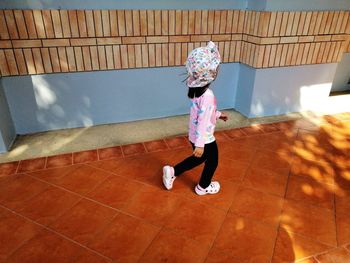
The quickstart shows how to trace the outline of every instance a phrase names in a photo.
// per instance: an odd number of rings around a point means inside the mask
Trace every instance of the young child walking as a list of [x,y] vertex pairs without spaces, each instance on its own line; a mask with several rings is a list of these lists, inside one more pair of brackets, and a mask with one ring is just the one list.
[[189,55],[186,61],[186,67],[188,75],[187,81],[188,91],[188,96],[191,100],[190,118],[189,125],[189,139],[193,149],[193,154],[173,167],[168,165],[163,167],[163,182],[165,187],[169,190],[173,187],[173,183],[177,176],[205,162],[203,171],[199,183],[195,186],[195,191],[198,195],[215,194],[219,192],[220,188],[220,184],[216,181],[211,181],[218,164],[218,150],[214,135],[214,132],[217,119],[221,119],[225,121],[228,119],[226,115],[217,110],[216,99],[212,91],[209,87],[210,83],[215,80],[218,72],[218,68],[221,61],[219,52],[217,47],[213,42],[209,42],[207,46],[194,49]]

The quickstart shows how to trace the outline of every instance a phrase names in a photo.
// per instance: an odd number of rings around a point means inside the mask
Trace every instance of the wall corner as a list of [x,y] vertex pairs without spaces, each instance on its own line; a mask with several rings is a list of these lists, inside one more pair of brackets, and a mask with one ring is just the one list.
[[14,141],[16,137],[16,133],[10,111],[6,97],[2,84],[2,78],[0,78],[0,113],[1,111],[0,118],[0,153],[7,152],[10,148]]

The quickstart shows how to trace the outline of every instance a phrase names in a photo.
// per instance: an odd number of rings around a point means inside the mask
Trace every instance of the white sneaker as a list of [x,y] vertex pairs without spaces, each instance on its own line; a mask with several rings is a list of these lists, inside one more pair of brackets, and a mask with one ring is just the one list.
[[202,188],[199,184],[197,186],[196,184],[195,190],[196,194],[201,195],[211,194],[215,194],[219,192],[220,188],[220,186],[219,182],[215,181],[212,181],[210,185],[206,188]]
[[168,190],[172,189],[173,185],[173,183],[176,178],[174,174],[174,168],[170,166],[164,166],[163,169],[163,183],[166,189]]

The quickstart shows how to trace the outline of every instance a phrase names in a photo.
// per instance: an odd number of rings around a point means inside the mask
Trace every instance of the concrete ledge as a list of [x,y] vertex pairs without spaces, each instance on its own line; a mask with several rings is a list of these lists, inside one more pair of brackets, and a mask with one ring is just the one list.
[[[109,147],[162,139],[175,136],[186,135],[188,130],[188,115],[182,115],[173,117],[124,123],[103,125],[81,128],[65,129],[31,134],[19,136],[13,145],[12,149],[8,152],[0,155],[0,163],[4,163],[12,161],[41,157],[94,149]],[[299,113],[269,117],[248,119],[239,113],[231,109],[232,110],[224,110],[228,115],[230,120],[225,123],[219,120],[216,131],[244,127],[254,124],[270,123],[298,119],[304,116]]]

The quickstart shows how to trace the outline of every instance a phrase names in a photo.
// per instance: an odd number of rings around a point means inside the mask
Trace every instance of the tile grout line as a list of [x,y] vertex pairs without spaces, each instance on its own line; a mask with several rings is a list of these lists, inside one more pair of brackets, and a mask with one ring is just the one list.
[[167,147],[167,149],[171,149],[166,140],[167,139],[163,139],[163,140]]
[[[110,148],[110,147],[107,147],[103,148],[97,148],[88,150],[78,151],[69,152],[46,156],[39,156],[27,159],[19,160],[16,161],[22,162],[21,161],[34,159],[41,158],[47,158],[53,156],[57,156],[65,154],[72,154],[72,160],[73,164],[75,164],[73,158],[74,160],[74,153],[78,153],[80,152],[97,150],[102,149]],[[272,131],[268,132],[259,134],[243,134],[245,135],[237,138],[232,138],[228,136],[231,140],[239,139],[247,137],[252,137],[261,135],[265,135],[277,132],[282,132],[280,131]],[[237,128],[232,128],[220,130],[217,131],[228,131],[230,130],[243,129],[239,127]],[[161,139],[163,140],[180,137],[186,136],[184,135],[178,135],[180,136],[176,136],[164,138]],[[131,143],[133,144],[129,144],[112,146],[111,147],[118,147],[118,146],[122,148],[125,146],[134,144],[138,144],[136,143]],[[248,128],[252,126],[252,123],[250,126],[242,127],[244,128]],[[122,153],[124,157],[126,157],[123,150],[122,149]],[[148,152],[145,146],[146,145],[143,145],[146,151],[147,152]],[[144,142],[140,142],[138,143],[144,144]],[[280,122],[275,122],[278,123],[282,123]],[[46,167],[46,162],[45,165],[44,167]],[[283,121],[281,122],[285,122],[287,121]],[[135,154],[135,156],[137,155],[139,154]],[[98,151],[97,154],[98,156]]]
[[[113,176],[116,176],[122,179],[127,179],[146,186],[158,189],[158,188],[153,185],[146,182],[141,181],[134,179],[130,179],[123,176],[117,173],[112,171],[104,170],[103,168],[92,166],[91,164],[87,163],[86,165],[99,170],[113,174]],[[191,198],[187,196],[187,195],[170,192],[171,195],[181,196],[181,198],[183,198],[187,200],[192,200]],[[225,209],[219,208],[215,206],[208,204],[204,203],[204,204],[214,208],[225,212]],[[230,180],[225,180],[228,181]],[[175,150],[177,150],[176,148]],[[240,181],[239,183],[241,183]],[[202,202],[201,200],[200,202]]]
[[[240,187],[244,186],[243,182],[245,179],[247,175],[249,169],[251,168],[257,153],[258,153],[259,149],[260,148],[256,147],[254,149],[254,154],[250,161],[248,166],[245,172],[244,176],[241,180]],[[278,235],[279,231],[280,220],[279,218],[279,222],[276,228],[276,237],[274,243],[274,245],[271,252],[270,263],[272,261],[274,253]],[[265,222],[253,219],[253,220],[263,224],[264,225],[271,227],[271,225]],[[232,202],[228,211],[229,212],[231,207],[234,200],[232,200]],[[235,213],[233,213],[241,217],[246,217]],[[261,191],[257,191],[261,193],[266,193]],[[253,189],[249,187],[248,187],[248,189]],[[280,212],[282,215],[282,210]],[[281,198],[280,196],[277,197]],[[249,218],[248,218],[248,219],[252,220]],[[248,136],[243,136],[246,137]],[[253,190],[255,190],[254,188]],[[284,202],[284,199],[283,200]],[[227,218],[227,215],[226,216]]]
[[[27,173],[29,174],[24,174],[32,178],[48,184],[52,186],[56,187],[69,192],[76,195],[84,197],[84,195],[73,191],[64,187],[42,179],[31,175],[31,174]],[[99,185],[105,182],[108,178],[112,176],[111,174],[107,176],[106,177],[98,183],[91,189],[85,193],[85,195],[89,194],[91,192],[96,189]],[[78,166],[89,166],[86,164],[75,164]],[[59,178],[62,178],[68,176],[68,174],[66,174]],[[104,171],[105,172],[109,173],[110,172]],[[90,165],[89,167],[91,167]]]
[[[143,155],[141,154],[145,154],[149,153],[149,152],[146,147],[145,144],[145,143],[143,140],[140,144],[143,146],[144,152],[140,154]],[[137,155],[136,153],[135,155]]]
[[[144,142],[144,145],[146,149],[147,153],[154,153],[166,151],[170,149],[168,145],[166,143],[164,139],[158,139],[160,140],[155,140],[154,142],[158,142],[160,141],[164,143],[165,143],[166,148],[164,150],[164,148],[153,150],[151,150],[147,149],[146,143],[148,142]],[[153,142],[154,141],[147,141],[149,142]]]
[[[104,170],[103,168],[92,166],[91,164],[87,163],[86,165],[96,169],[101,170],[101,171],[110,173],[114,176],[116,176],[122,179],[127,179],[134,182],[141,184],[145,186],[150,187],[157,189],[159,189],[153,185],[146,182],[141,181],[134,179],[130,179],[123,176],[117,173],[112,171]],[[187,200],[192,199],[186,195],[182,194],[175,193],[173,192],[169,192],[171,195],[178,196]],[[207,204],[204,204],[217,209],[224,211],[226,210],[219,208],[218,207]],[[175,150],[177,150],[176,148]],[[110,177],[112,177],[111,175]],[[86,196],[85,198],[87,198]],[[121,209],[120,211],[122,211]]]
[[102,160],[100,158],[100,153],[98,148],[96,149],[97,155],[97,161],[98,161]]
[[291,163],[289,163],[289,169],[288,173],[287,180],[285,187],[284,195],[282,201],[283,199],[282,209],[281,207],[279,218],[279,222],[277,226],[277,232],[273,248],[272,253],[271,259],[270,262],[271,263],[275,254],[277,242],[278,240],[278,236],[280,232],[281,226],[281,222],[284,209],[284,204],[285,204],[288,187],[291,170]]
[[[293,163],[294,157],[295,159],[295,155],[294,153],[290,164],[289,165],[289,169],[287,181],[285,188],[285,190],[283,198],[285,200],[287,200],[287,193],[290,179],[291,175],[291,168]],[[296,135],[294,139],[294,140],[298,138],[297,137],[299,133],[299,127],[296,134]]]
[[[103,206],[108,207],[115,210],[119,210],[112,207],[110,207],[98,202],[98,201],[88,198],[84,196],[82,196],[82,197],[91,201],[99,204]],[[129,214],[123,211],[120,211],[121,213],[126,214],[130,216],[134,217],[136,216],[134,216],[131,214]],[[146,221],[145,219],[136,217],[137,220],[138,219],[144,220],[147,222],[149,221],[147,219]],[[258,221],[260,223],[264,223],[259,221]],[[63,189],[66,190],[68,189]],[[303,236],[302,234],[301,236]]]
[[[222,225],[226,218],[226,214],[229,212],[211,205],[203,202],[203,201],[190,199],[193,200],[191,201],[198,204],[204,206],[210,207],[210,208],[222,211],[226,213],[223,219],[223,221],[213,239],[210,246],[210,243],[208,253],[205,258],[204,260],[206,259],[209,253],[222,226]],[[184,235],[181,231],[175,228],[167,227],[165,225],[161,228],[175,233],[176,234],[181,236]],[[186,236],[186,239],[189,239],[194,242],[198,244],[202,244],[199,241],[191,237]],[[176,208],[173,213],[167,217],[169,218],[176,213]],[[190,198],[181,195],[182,198],[185,199],[189,200]],[[178,206],[179,207],[180,205],[180,200]],[[178,195],[176,194],[174,193],[174,195]]]
[[[281,221],[283,216],[286,200],[286,199],[288,188],[290,178],[291,170],[291,162],[289,165],[289,170],[287,178],[287,180],[284,191],[282,208],[280,212],[279,218],[279,222],[277,226],[277,232],[273,248],[270,263],[272,263],[272,261],[276,251],[276,247],[278,239],[279,234],[281,229]],[[298,132],[297,133],[298,135]]]
[[[285,205],[286,200],[287,201],[289,200],[286,197],[288,189],[289,182],[292,175],[291,174],[291,167],[289,171],[287,183],[285,189],[285,194],[283,198],[283,201]],[[309,237],[299,233],[297,233],[293,231],[287,231],[298,235],[302,237],[310,240],[315,241],[315,240]],[[319,208],[328,210],[327,211],[328,213],[330,209],[329,209],[322,207],[321,207],[317,205],[307,204],[307,206]],[[330,245],[319,240],[316,240],[317,242],[325,245],[330,246]],[[297,135],[295,137],[296,139],[299,133],[299,129],[301,128],[298,128],[297,133]],[[282,215],[284,210],[284,209],[284,204],[281,212]],[[290,199],[295,202],[297,200]],[[324,253],[323,251],[322,253]]]
[[[85,199],[98,204],[107,208],[114,210],[118,212],[132,217],[142,221],[143,220],[155,226],[158,226],[159,228],[159,225],[152,223],[152,222],[145,219],[134,216],[134,215],[122,210],[122,209],[115,208],[100,202],[87,196],[88,195],[85,196],[81,194],[77,193],[58,185],[52,184],[54,183],[47,182],[39,178],[34,177],[30,175],[27,176],[29,176],[40,181],[48,184],[53,187],[55,187],[68,192],[77,196],[78,196],[82,198],[79,200]],[[92,190],[86,193],[87,194],[88,194],[94,191],[96,188],[115,175],[109,175],[111,176],[107,176],[106,179],[97,184]],[[148,185],[144,183],[145,185],[149,186],[151,185]],[[120,177],[119,175],[116,176]],[[20,212],[15,212],[18,213]],[[0,205],[1,207],[1,203]]]
[[16,169],[14,175],[17,174],[18,174],[19,166],[20,168],[20,162],[22,161],[18,161]]
[[[61,236],[67,238],[65,239],[71,240],[71,238],[65,236],[65,235],[58,232],[51,228],[50,226],[56,222],[65,214],[74,207],[82,200],[85,199],[100,205],[107,208],[114,210],[116,214],[110,222],[105,225],[98,233],[95,233],[89,242],[92,242],[93,237],[95,237],[100,233],[108,226],[110,225],[112,221],[116,218],[118,214],[123,214],[131,217],[137,219],[135,220],[144,221],[148,224],[152,225],[156,227],[161,227],[159,231],[160,232],[164,227],[165,226],[160,226],[150,221],[136,216],[120,209],[117,209],[113,207],[111,207],[98,201],[74,192],[54,184],[44,181],[41,179],[27,175],[34,179],[38,179],[38,180],[49,184],[50,185],[72,193],[72,194],[77,195],[81,197],[74,205],[61,214],[53,221],[47,226],[41,224],[31,219],[26,217],[19,213],[20,212],[12,211],[12,212],[19,215],[24,218],[36,223],[37,224],[55,233],[57,233]],[[89,192],[89,193],[96,189],[96,188],[108,179],[114,175],[110,175]],[[97,252],[100,256],[99,252],[95,251],[96,250],[89,249],[89,250]],[[80,244],[79,242],[73,240],[74,242],[75,243]],[[80,245],[84,247],[88,247],[82,244]],[[114,260],[110,258],[106,257],[106,258],[111,259],[114,263]],[[9,210],[6,206],[5,209]],[[28,240],[23,243],[30,241]],[[152,241],[150,244],[154,241],[152,239]],[[177,234],[181,234],[180,232]],[[16,250],[20,248],[18,246],[18,248]],[[1,203],[0,206],[2,206]]]
[[137,261],[137,263],[140,263],[138,262],[143,263],[141,262],[140,261],[142,258],[146,253],[156,239],[160,234],[164,228],[164,224],[163,226],[161,226],[158,232],[154,237],[152,240],[145,249],[142,254]]
[[277,242],[281,227],[280,228],[281,224],[281,217],[283,212],[281,211],[283,211],[284,199],[283,202],[282,208],[280,212],[279,218],[279,222],[276,228],[276,236],[274,242],[274,244],[272,250],[271,256],[270,263],[272,263],[272,261],[274,257],[276,249]]
[[[117,173],[111,172],[107,170],[101,169],[103,168],[96,167],[89,165],[93,162],[85,162],[87,163],[73,164],[74,165],[87,165],[94,168],[104,170],[102,171],[107,171],[107,172],[115,174],[122,177],[122,176]],[[66,167],[64,166],[59,166],[61,167],[57,167],[47,168],[49,169],[53,169],[62,167]],[[109,160],[114,159],[119,159],[116,157],[114,158],[109,159]],[[260,149],[256,148],[255,147],[255,151],[257,151]],[[135,181],[144,183],[145,182],[135,180]],[[169,150],[173,150],[171,149],[166,149],[163,151]],[[252,159],[250,162],[251,162],[254,160]],[[136,155],[135,156],[131,156],[131,157],[135,157]],[[31,170],[29,173],[32,172]],[[244,180],[244,179],[245,178],[241,179]],[[245,173],[246,174],[247,170]],[[24,172],[27,173],[29,172]],[[38,171],[40,171],[39,169]],[[35,172],[34,170],[33,172]]]
[[304,260],[313,259],[317,262],[315,263],[319,263],[319,261],[317,261],[315,257],[312,255],[310,256],[309,256],[299,259],[295,261],[292,262],[298,263],[302,263]]
[[[106,170],[100,167],[97,167],[90,164],[92,163],[85,163],[87,164],[83,164],[85,165],[98,170],[109,173],[114,176],[116,176],[122,179],[127,179],[135,182],[154,187],[154,185],[149,184],[145,182],[137,180],[133,178],[128,178],[124,176],[117,173],[117,172]],[[112,160],[114,159],[110,159],[108,160]],[[131,157],[133,157],[132,155]],[[128,156],[127,158],[129,158]],[[116,160],[118,160],[117,158]]]
[[339,231],[337,223],[337,213],[336,200],[336,196],[334,192],[332,193],[333,195],[333,207],[334,205],[333,210],[333,215],[334,215],[333,217],[335,228],[336,239],[337,247],[339,247],[339,243],[338,232]]
[[[308,240],[322,244],[326,246],[331,247],[331,249],[334,249],[339,247],[335,247],[329,244],[324,242],[317,239],[314,239],[310,237],[300,233],[294,232],[296,231],[289,230],[285,230],[286,232],[291,233],[292,233],[301,237]],[[330,250],[328,249],[326,250],[324,251],[326,251]],[[321,253],[323,253],[322,251]]]
[[[210,252],[214,246],[215,241],[217,238],[221,230],[226,219],[229,214],[230,209],[234,201],[234,199],[233,199],[230,204],[230,205],[227,210],[224,218],[223,221],[220,226],[209,248],[208,252],[206,256],[205,261],[207,260]],[[239,182],[239,184],[235,192],[235,195],[241,186],[242,188],[243,182],[250,167],[253,161],[255,155],[257,151],[256,147],[254,150],[254,154],[249,162],[249,164],[245,171],[244,175]],[[228,138],[232,140],[229,136],[227,136]],[[230,255],[231,257],[231,254]]]
[[[346,244],[343,246],[345,250],[349,253],[350,253],[350,244]],[[346,247],[349,246],[349,248]]]
[[[286,185],[285,196],[286,196],[288,185],[290,177],[290,171],[288,175],[288,180]],[[101,185],[99,184],[97,185],[96,185],[94,189],[98,187],[98,185]],[[106,179],[110,177],[108,177],[103,181],[108,180]],[[147,183],[144,184],[149,185]],[[92,190],[90,192],[94,190],[92,188]],[[103,169],[99,168],[102,170],[103,170]],[[17,169],[19,166],[18,164],[18,166]],[[55,186],[57,187],[56,184]],[[96,168],[95,166],[94,168]],[[152,184],[151,186],[153,186]],[[67,190],[66,188],[65,190]],[[88,165],[88,164],[87,163],[87,165]],[[106,170],[104,170],[104,171],[105,171]],[[119,176],[119,175],[118,174],[118,176]],[[37,178],[36,177],[36,179],[37,179]],[[46,181],[46,183],[47,183],[47,182]],[[102,182],[101,181],[101,183],[102,183]],[[64,188],[63,187],[63,189],[64,189]],[[73,191],[73,193],[74,193],[74,192]],[[335,203],[335,200],[334,201]],[[144,220],[144,219],[143,218],[143,220]],[[221,227],[222,227],[222,226],[221,225]],[[153,242],[153,241],[152,240],[152,242]],[[210,253],[210,250],[209,251]]]
[[[95,168],[101,170],[105,172],[111,173],[116,176],[121,177],[119,178],[125,179],[125,177],[120,175],[117,173],[109,171],[99,167],[95,167],[88,164],[85,164],[93,168]],[[229,212],[229,208],[226,210],[222,208],[219,208],[215,206],[211,205],[201,201],[197,201],[200,203],[221,211],[225,212]],[[128,179],[139,183],[140,183],[147,186],[154,187],[154,185],[144,182],[133,179]],[[269,224],[265,222],[250,218],[249,217],[250,220],[255,221],[267,226],[271,227],[271,224]],[[192,200],[191,198],[185,195],[180,195],[181,197],[187,200]],[[91,199],[87,197],[85,197],[85,198],[95,202],[99,202],[93,199]],[[281,198],[280,196],[273,194],[268,194],[274,196]],[[238,183],[242,186],[243,179]],[[99,203],[105,206],[109,207],[109,206],[102,203]],[[258,189],[258,192],[264,193],[266,192],[259,191]],[[129,214],[121,210],[119,211],[121,211],[129,215]],[[229,206],[231,206],[234,200],[232,200],[231,205]],[[177,195],[179,194],[172,193],[172,194]],[[243,215],[236,214],[236,215],[241,216]],[[247,173],[248,169],[247,169],[245,173]],[[253,157],[251,161],[252,163],[253,159]],[[250,189],[252,188],[247,187]]]
[[[117,218],[120,213],[118,212],[117,211],[110,220],[104,226],[91,236],[90,240],[87,242],[86,247],[90,248],[91,250],[92,251],[96,251],[99,255],[100,253],[98,251],[91,248],[90,247],[89,245],[91,245],[96,238],[97,237],[109,226],[111,225],[113,221]],[[105,255],[101,253],[101,256],[102,255],[106,258],[110,259],[113,262],[115,262],[115,260],[106,256]]]
[[71,158],[70,156],[71,160],[70,159],[71,164],[68,166],[70,166],[74,165],[73,158],[73,152],[71,152],[70,154]]
[[[118,214],[121,214],[129,216],[139,221],[144,222],[155,227],[159,227],[160,228],[159,232],[156,236],[163,230],[166,230],[174,233],[179,236],[182,236],[183,233],[175,228],[169,228],[164,225],[159,225],[154,222],[150,220],[138,217],[125,211],[121,209],[116,209],[118,208],[111,207],[96,200],[88,198],[89,197],[83,197],[86,199],[93,202],[103,206],[114,210],[118,212]],[[187,236],[186,235],[186,239],[188,239],[195,243],[200,244],[199,241]],[[189,199],[188,198],[181,196],[181,198],[185,199]],[[152,244],[155,238],[151,241],[150,245]],[[215,207],[215,209],[222,210],[220,209],[219,209]],[[133,198],[134,198],[136,194],[132,197]],[[144,251],[146,252],[146,251],[148,248]],[[174,212],[173,215],[175,212],[174,210]]]
[[[17,212],[9,210],[8,208],[0,204],[0,205],[3,209],[8,210],[12,213],[17,215],[25,220],[30,222],[42,228],[59,236],[64,239],[69,241],[94,253],[106,259],[111,260],[111,259],[102,254],[99,253],[99,252],[92,249],[58,232],[49,227],[39,223]],[[8,256],[6,260],[7,260],[12,256],[22,247],[36,237],[42,232],[41,228],[40,231],[27,240],[23,242],[20,246],[17,247],[15,251],[14,251]]]
[[48,161],[48,157],[46,155],[45,160],[44,169],[46,169]]
[[209,247],[208,252],[205,258],[205,262],[208,259],[210,252],[213,248],[214,246],[214,244],[221,230],[226,219],[229,212],[229,208],[226,212],[226,213],[222,222],[216,233],[214,238]]
[[[13,255],[23,246],[28,243],[28,242],[39,234],[42,230],[43,229],[39,228],[37,233],[36,233],[31,237],[28,239],[23,241],[12,250],[6,257],[4,262],[6,261]],[[38,225],[36,226],[42,227],[39,223],[33,222],[32,221],[34,220],[30,220],[30,219],[23,216],[17,212],[14,211],[8,208],[1,204],[0,203],[0,207],[5,210],[6,210],[10,213],[20,217],[26,222],[28,221],[33,224]]]
[[335,251],[340,248],[342,247],[333,247],[333,248],[325,250],[325,251],[320,252],[313,255],[312,255],[317,261],[318,262],[323,263],[321,262],[317,259],[318,256],[330,253],[330,252]]

